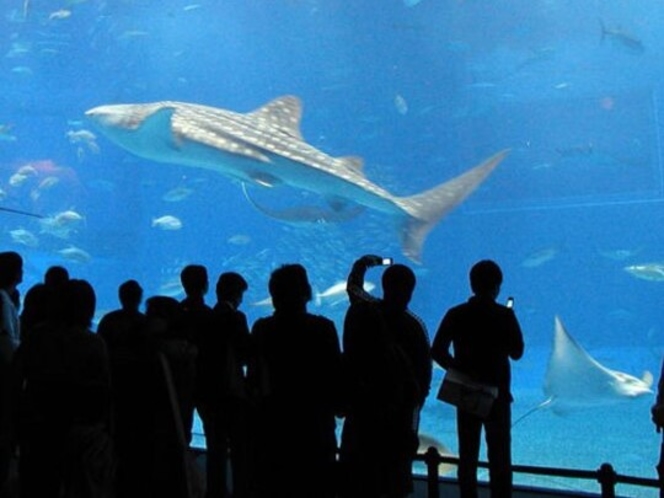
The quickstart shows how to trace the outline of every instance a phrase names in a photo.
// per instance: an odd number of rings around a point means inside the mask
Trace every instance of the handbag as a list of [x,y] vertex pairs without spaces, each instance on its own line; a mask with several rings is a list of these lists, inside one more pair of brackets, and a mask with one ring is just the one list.
[[446,372],[437,395],[437,399],[455,406],[460,410],[472,414],[481,418],[486,418],[490,412],[493,404],[498,395],[498,387],[474,381],[464,374],[453,369],[448,369]]

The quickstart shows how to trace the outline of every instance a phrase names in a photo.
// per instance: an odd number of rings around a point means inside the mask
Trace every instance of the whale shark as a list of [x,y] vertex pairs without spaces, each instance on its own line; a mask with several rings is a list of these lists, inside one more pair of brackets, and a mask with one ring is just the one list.
[[575,410],[602,407],[634,399],[652,393],[653,375],[647,370],[640,379],[630,374],[608,368],[597,361],[571,336],[564,326],[560,318],[556,315],[552,351],[548,364],[543,387],[545,400],[515,420],[512,425],[515,425],[531,414],[543,408],[551,408],[555,413],[563,415]]
[[289,95],[277,98],[253,111],[246,113],[184,102],[164,101],[151,103],[102,105],[89,110],[85,113],[110,140],[133,154],[153,161],[209,169],[241,182],[268,187],[284,185],[316,193],[334,205],[355,204],[388,214],[396,219],[403,254],[415,262],[420,262],[424,241],[437,222],[473,192],[508,154],[508,150],[502,150],[472,168],[450,180],[421,193],[405,197],[396,196],[369,180],[363,173],[363,160],[358,157],[332,157],[304,140],[300,130],[302,104],[297,97]]

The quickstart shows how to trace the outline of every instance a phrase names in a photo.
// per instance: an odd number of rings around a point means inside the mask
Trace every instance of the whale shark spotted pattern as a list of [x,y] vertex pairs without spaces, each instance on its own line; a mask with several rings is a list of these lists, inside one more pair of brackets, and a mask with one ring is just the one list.
[[242,113],[195,104],[170,101],[142,104],[105,105],[88,110],[86,114],[110,140],[138,156],[155,161],[208,169],[238,180],[267,187],[286,185],[318,194],[339,206],[343,203],[356,204],[394,216],[398,219],[400,241],[404,255],[419,263],[425,238],[439,220],[471,194],[505,157],[509,151],[501,151],[464,173],[427,191],[408,197],[398,197],[367,179],[362,171],[363,161],[357,157],[331,157],[303,140],[300,130],[302,108],[299,98],[292,96],[285,96],[276,99],[252,112]]

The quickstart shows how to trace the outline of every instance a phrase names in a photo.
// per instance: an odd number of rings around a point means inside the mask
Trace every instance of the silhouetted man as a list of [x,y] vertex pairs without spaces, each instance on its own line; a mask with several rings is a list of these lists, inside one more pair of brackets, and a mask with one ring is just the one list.
[[308,313],[307,304],[311,299],[312,293],[305,268],[300,265],[283,265],[272,273],[269,283],[269,290],[275,310],[273,315],[258,320],[254,325],[252,334],[259,363],[255,363],[257,370],[249,373],[254,378],[262,378],[257,418],[257,453],[261,463],[255,476],[261,480],[261,496],[271,498],[286,496],[297,498],[330,498],[335,496],[334,479],[336,445],[335,428],[335,416],[340,410],[341,372],[341,356],[338,338],[333,322],[326,318]]
[[348,397],[346,418],[343,429],[340,460],[343,478],[342,496],[347,497],[406,497],[412,490],[412,461],[418,446],[417,436],[420,412],[429,391],[432,369],[427,331],[421,321],[408,308],[416,283],[415,275],[407,266],[398,264],[389,266],[382,276],[383,299],[375,298],[363,290],[365,272],[370,267],[384,264],[382,257],[366,255],[355,262],[348,280],[347,288],[351,305],[345,318],[343,340],[344,360]]
[[6,482],[8,475],[11,456],[11,427],[10,376],[10,368],[14,354],[19,345],[20,339],[20,333],[18,313],[18,305],[16,301],[18,294],[17,286],[22,282],[23,272],[23,259],[18,253],[11,251],[0,252],[0,489]]
[[[111,366],[114,426],[113,437],[118,458],[117,483],[117,495],[129,498],[145,496],[149,489],[149,475],[145,470],[145,463],[153,458],[151,453],[152,443],[146,435],[150,424],[152,424],[151,367],[152,362],[147,337],[147,317],[139,310],[144,290],[136,280],[129,280],[119,286],[118,295],[122,308],[107,313],[101,320],[97,328],[97,335],[103,338],[107,346]],[[138,439],[147,439],[142,445],[135,444]]]
[[235,271],[220,274],[216,287],[217,302],[214,308],[213,326],[201,330],[196,337],[198,352],[197,363],[196,404],[202,421],[206,439],[207,457],[206,462],[207,498],[219,498],[229,496],[226,471],[229,452],[231,461],[233,498],[245,498],[249,493],[249,452],[248,433],[249,399],[244,372],[250,353],[250,337],[246,316],[238,309],[249,284]]
[[[457,408],[457,426],[459,446],[459,458],[458,475],[461,498],[477,498],[477,473],[482,427],[486,432],[491,494],[492,498],[510,498],[512,491],[511,449],[511,383],[510,358],[517,361],[524,353],[524,343],[520,327],[513,310],[495,302],[501,288],[502,272],[495,262],[485,259],[474,265],[470,272],[470,285],[474,295],[466,302],[448,310],[441,322],[433,342],[432,357],[443,369],[454,369],[467,376],[473,381],[497,387],[498,393],[488,416],[484,419]],[[449,353],[453,346],[454,354]]]

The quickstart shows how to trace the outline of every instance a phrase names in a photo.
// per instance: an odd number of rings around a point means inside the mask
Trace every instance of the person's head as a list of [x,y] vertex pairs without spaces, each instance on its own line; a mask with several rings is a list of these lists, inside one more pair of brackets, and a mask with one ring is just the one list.
[[18,284],[22,282],[23,272],[23,259],[17,252],[11,251],[6,251],[4,252],[0,252],[0,288],[12,292]]
[[57,287],[63,284],[68,281],[70,277],[67,269],[61,266],[52,266],[47,269],[44,275],[44,284],[51,288]]
[[207,269],[202,265],[192,264],[184,267],[180,275],[180,279],[186,295],[188,296],[202,296],[206,294],[208,290],[208,276]]
[[493,260],[482,260],[473,265],[470,271],[470,283],[471,289],[476,296],[494,299],[498,296],[502,282],[503,276],[500,267]]
[[216,286],[216,295],[218,302],[224,301],[229,302],[236,308],[241,304],[244,292],[248,289],[248,285],[245,279],[239,274],[235,272],[224,272],[219,277]]
[[177,299],[167,296],[151,296],[146,301],[146,316],[148,320],[148,327],[150,332],[164,337],[175,336],[182,326],[182,312],[181,307]]
[[269,282],[269,290],[275,310],[288,310],[295,311],[306,309],[306,304],[312,299],[312,291],[305,268],[299,264],[288,264],[283,265],[272,272]]
[[121,284],[118,291],[119,300],[123,309],[128,310],[137,311],[142,300],[143,290],[139,283],[135,280],[128,280]]
[[416,278],[414,273],[409,267],[402,264],[395,264],[388,267],[385,271],[382,276],[383,300],[388,307],[395,309],[406,309],[410,301],[416,285]]
[[56,304],[54,308],[55,317],[57,321],[66,325],[87,328],[91,325],[95,310],[96,304],[96,296],[93,288],[89,282],[79,279],[70,279],[62,285],[58,292],[53,298]]

